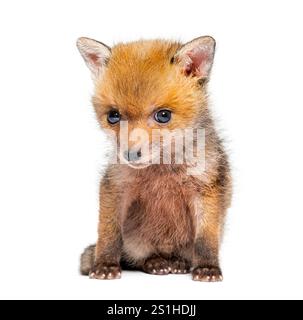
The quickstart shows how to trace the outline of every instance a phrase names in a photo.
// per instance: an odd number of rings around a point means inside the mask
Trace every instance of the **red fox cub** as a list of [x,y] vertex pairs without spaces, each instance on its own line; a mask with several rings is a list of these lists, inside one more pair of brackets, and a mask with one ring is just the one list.
[[[79,38],[77,44],[79,50],[93,76],[95,87],[93,103],[99,123],[112,139],[114,146],[113,157],[110,162],[100,184],[100,215],[97,244],[86,249],[81,258],[81,273],[93,279],[120,279],[122,269],[140,270],[153,275],[183,274],[191,273],[194,281],[216,282],[223,279],[219,263],[219,248],[227,209],[230,205],[232,187],[228,159],[215,129],[208,105],[207,86],[215,52],[215,41],[212,37],[204,36],[185,44],[165,40],[140,41],[117,45],[112,48],[100,42],[86,38]],[[202,163],[201,170],[192,170]],[[197,158],[204,161],[192,161]]]

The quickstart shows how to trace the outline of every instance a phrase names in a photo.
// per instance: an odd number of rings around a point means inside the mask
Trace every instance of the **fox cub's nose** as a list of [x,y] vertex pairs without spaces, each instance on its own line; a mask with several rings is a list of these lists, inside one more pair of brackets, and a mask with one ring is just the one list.
[[128,161],[132,162],[137,161],[141,158],[142,154],[141,149],[137,150],[134,150],[136,151],[130,150],[128,150],[124,152],[124,158]]

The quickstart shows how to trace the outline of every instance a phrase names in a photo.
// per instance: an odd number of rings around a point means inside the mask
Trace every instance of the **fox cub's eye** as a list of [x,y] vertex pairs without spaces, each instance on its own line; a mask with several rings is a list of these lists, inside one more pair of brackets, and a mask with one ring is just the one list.
[[156,121],[160,123],[168,123],[171,119],[171,111],[167,110],[161,110],[154,114],[156,115],[154,116]]
[[121,118],[121,116],[119,112],[115,110],[111,110],[108,114],[107,119],[110,124],[115,124],[119,122]]

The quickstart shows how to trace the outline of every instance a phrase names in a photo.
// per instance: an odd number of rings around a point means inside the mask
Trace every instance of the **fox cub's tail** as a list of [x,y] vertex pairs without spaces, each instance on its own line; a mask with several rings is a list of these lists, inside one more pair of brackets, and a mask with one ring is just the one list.
[[95,251],[96,245],[92,245],[86,248],[81,256],[80,267],[80,273],[83,275],[89,275],[89,273],[91,270],[93,266],[95,258]]

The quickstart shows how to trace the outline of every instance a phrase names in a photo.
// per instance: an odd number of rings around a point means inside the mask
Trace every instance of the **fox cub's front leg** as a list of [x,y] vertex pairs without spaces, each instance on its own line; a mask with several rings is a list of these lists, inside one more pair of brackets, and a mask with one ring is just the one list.
[[120,263],[122,247],[122,240],[120,227],[118,222],[117,205],[119,202],[117,198],[118,196],[117,192],[106,178],[101,182],[100,193],[100,214],[98,232],[98,239],[96,247],[94,265],[90,273],[90,278],[95,279],[119,279],[121,276],[121,270]]
[[220,190],[219,186],[214,186],[202,194],[203,211],[203,221],[198,229],[198,235],[196,239],[194,247],[193,273],[193,280],[198,281],[211,282],[222,281],[223,279],[222,273],[219,264],[219,247],[225,210],[222,199],[222,190]]

